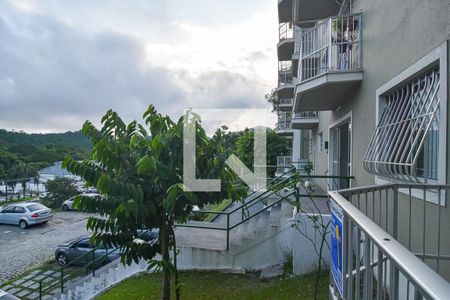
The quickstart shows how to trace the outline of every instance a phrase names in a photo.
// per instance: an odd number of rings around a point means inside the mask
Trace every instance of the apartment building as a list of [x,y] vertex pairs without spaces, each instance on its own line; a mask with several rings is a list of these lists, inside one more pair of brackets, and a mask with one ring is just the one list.
[[[333,185],[317,182],[324,189],[339,189],[330,193],[330,202],[341,217],[338,221],[345,235],[338,247],[342,257],[339,268],[332,269],[333,280],[330,289],[330,297],[347,299],[435,299],[450,295],[450,211],[448,201],[450,189],[450,148],[448,142],[449,59],[450,13],[448,0],[314,0],[278,0],[280,39],[278,46],[279,76],[287,69],[291,70],[292,83],[285,89],[277,88],[279,100],[293,96],[290,128],[302,130],[302,136],[308,137],[308,159],[313,163],[315,175],[353,176],[351,183],[346,180],[339,180]],[[280,38],[287,29],[292,31],[285,40]]]

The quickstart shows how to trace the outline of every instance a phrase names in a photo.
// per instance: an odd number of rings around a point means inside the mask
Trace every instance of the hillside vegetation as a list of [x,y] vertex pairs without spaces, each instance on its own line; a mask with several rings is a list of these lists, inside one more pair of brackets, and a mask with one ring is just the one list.
[[76,159],[88,158],[92,147],[88,139],[79,131],[75,132],[40,134],[28,134],[23,132],[7,131],[0,128],[0,178],[7,178],[11,179],[35,176],[38,170],[51,165],[57,161],[63,160],[66,155],[70,155]]

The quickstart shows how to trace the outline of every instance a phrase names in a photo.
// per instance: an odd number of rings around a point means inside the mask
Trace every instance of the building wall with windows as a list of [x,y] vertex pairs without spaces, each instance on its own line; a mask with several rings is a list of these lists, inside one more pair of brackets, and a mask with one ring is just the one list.
[[[355,90],[355,95],[347,100],[336,109],[326,112],[320,112],[320,125],[311,132],[313,136],[351,112],[351,174],[355,176],[353,186],[370,185],[375,183],[375,176],[367,172],[362,163],[367,146],[376,127],[376,111],[377,105],[376,92],[378,88],[415,63],[428,53],[448,40],[449,32],[448,1],[442,0],[420,1],[395,1],[385,0],[381,1],[359,0],[354,0],[352,4],[352,12],[362,14],[361,38],[362,42],[362,61],[363,79],[360,84]],[[324,156],[316,150],[320,148],[315,145],[312,157],[316,166],[316,173],[322,174],[329,170],[331,165],[323,163]],[[329,151],[332,151],[333,144],[328,135],[330,147]],[[448,88],[448,82],[441,84],[441,88]],[[317,143],[316,139],[312,138],[313,143]],[[331,92],[328,97],[334,97]],[[449,99],[441,99],[442,102]]]
[[[450,145],[449,141],[450,125],[448,119],[450,108],[448,104],[450,87],[449,74],[450,48],[449,44],[450,30],[449,5],[448,0],[432,0],[428,1],[414,0],[393,1],[389,0],[352,0],[351,5],[352,13],[361,13],[361,57],[363,78],[360,83],[353,86],[353,91],[345,100],[335,107],[321,110],[319,114],[319,124],[311,130],[311,140],[313,144],[310,160],[314,162],[315,174],[333,174],[333,150],[337,147],[333,136],[336,128],[342,125],[345,120],[351,120],[351,126],[345,127],[349,132],[350,145],[349,158],[349,173],[355,177],[351,186],[363,186],[386,182],[384,178],[367,171],[363,162],[367,148],[377,126],[383,107],[380,103],[380,89],[391,84],[390,89],[383,91],[384,95],[388,95],[405,84],[439,65],[440,87],[440,104],[442,109],[439,114],[439,137],[444,146],[440,145],[437,163],[440,175],[436,182],[450,184]],[[412,228],[420,234],[421,226],[425,223],[427,228],[433,228],[440,214],[442,219],[450,219],[449,196],[445,194],[447,203],[428,203],[425,215],[420,194],[410,199],[404,193],[399,200],[400,211],[406,211],[411,203],[413,220]],[[449,226],[441,226],[440,248],[446,250],[450,249]],[[404,241],[408,239],[406,234],[411,226],[408,219],[398,216],[400,221],[399,228],[399,239]],[[324,90],[315,101],[334,101],[336,86]],[[317,136],[323,131],[324,141],[328,141],[329,147],[327,153],[320,153]],[[439,236],[426,233],[425,238],[425,247],[436,247]],[[450,280],[450,260],[447,264],[441,265],[440,274]],[[439,52],[438,59],[431,62],[426,58],[432,57],[434,52]],[[421,252],[422,244],[413,247],[416,252]],[[374,215],[382,215],[382,212],[374,208]],[[433,260],[425,260],[430,266],[434,264]],[[297,5],[300,5],[306,1],[297,1]],[[299,108],[294,104],[294,110]]]

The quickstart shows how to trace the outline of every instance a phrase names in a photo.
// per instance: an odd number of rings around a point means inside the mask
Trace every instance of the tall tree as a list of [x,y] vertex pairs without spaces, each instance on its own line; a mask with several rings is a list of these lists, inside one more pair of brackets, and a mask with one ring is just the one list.
[[[235,151],[237,155],[246,166],[252,170],[253,170],[254,154],[254,129],[246,129],[241,136],[237,139],[236,144],[236,149]],[[287,147],[287,140],[276,133],[275,131],[268,128],[266,136],[267,154],[267,165],[271,166],[275,166],[277,162],[277,156],[285,155]],[[275,168],[270,168],[266,171],[268,175],[273,176],[276,170]]]
[[[75,202],[81,209],[98,213],[98,215],[90,217],[87,226],[94,232],[93,239],[99,243],[123,248],[122,262],[129,264],[142,258],[151,261],[163,269],[163,299],[170,299],[170,274],[174,269],[176,275],[176,251],[173,252],[175,262],[171,262],[169,252],[176,244],[174,229],[174,223],[187,221],[194,206],[201,207],[206,204],[218,202],[226,198],[241,199],[247,190],[225,163],[227,156],[222,143],[222,131],[218,130],[214,136],[209,139],[197,119],[186,115],[175,122],[167,116],[161,116],[151,104],[143,116],[146,128],[134,121],[126,125],[116,112],[108,111],[102,119],[102,127],[99,131],[90,121],[85,123],[82,131],[91,141],[93,145],[92,160],[77,161],[70,157],[66,158],[63,165],[71,172],[80,176],[90,185],[95,186],[102,196],[98,198],[79,197]],[[191,126],[195,126],[196,138],[196,178],[213,179],[221,179],[221,192],[189,192],[183,184],[183,131],[184,121]],[[134,243],[137,230],[142,228],[159,228],[159,238],[157,243],[151,244]],[[161,254],[162,259],[159,263],[152,260],[157,253]]]

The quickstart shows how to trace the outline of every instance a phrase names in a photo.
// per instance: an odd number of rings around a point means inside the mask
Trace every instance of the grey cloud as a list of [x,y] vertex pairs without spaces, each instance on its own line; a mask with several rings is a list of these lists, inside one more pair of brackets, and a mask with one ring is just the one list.
[[259,107],[264,106],[263,96],[265,92],[259,83],[253,79],[229,71],[209,72],[193,77],[187,72],[177,72],[159,67],[151,66],[146,60],[145,48],[141,41],[129,35],[106,30],[96,31],[87,31],[67,24],[48,15],[37,13],[21,13],[2,3],[0,7],[0,128],[4,128],[31,131],[54,131],[77,130],[87,118],[98,124],[101,116],[110,108],[116,110],[127,121],[140,118],[145,108],[151,103],[155,104],[158,110],[173,117],[178,117],[184,108],[195,107]]

